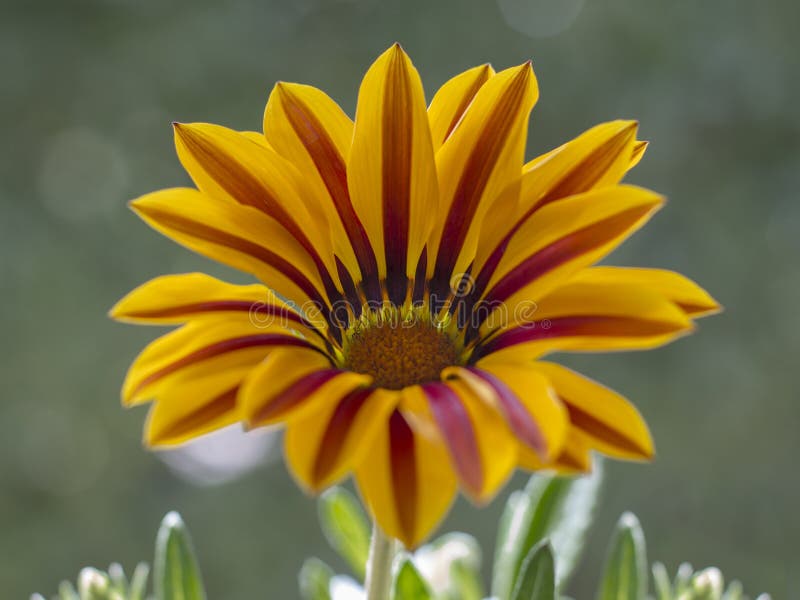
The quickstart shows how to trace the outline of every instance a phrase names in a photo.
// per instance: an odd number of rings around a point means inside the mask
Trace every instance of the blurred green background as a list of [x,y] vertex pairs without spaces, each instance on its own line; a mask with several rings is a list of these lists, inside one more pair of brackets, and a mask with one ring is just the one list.
[[[33,591],[49,592],[83,566],[150,559],[157,522],[168,509],[180,509],[193,532],[211,598],[295,598],[297,571],[305,554],[316,553],[340,565],[327,549],[316,524],[314,502],[299,492],[282,466],[276,436],[224,436],[185,451],[159,456],[140,447],[144,410],[122,411],[117,393],[128,363],[157,330],[114,324],[104,314],[123,293],[154,275],[201,269],[243,281],[156,235],[126,209],[126,200],[155,189],[188,183],[174,155],[170,121],[211,121],[242,129],[259,129],[266,96],[277,79],[321,86],[352,115],[360,78],[371,61],[394,40],[406,46],[429,91],[462,69],[488,61],[501,68],[532,58],[542,88],[528,143],[531,156],[559,144],[595,123],[619,117],[636,118],[652,147],[629,181],[663,191],[671,201],[654,222],[613,256],[611,263],[672,267],[701,281],[727,308],[725,314],[702,322],[698,334],[651,353],[569,357],[569,362],[634,399],[652,426],[660,454],[652,466],[613,464],[590,550],[570,591],[578,600],[589,598],[612,523],[625,508],[637,512],[648,535],[650,557],[675,568],[680,560],[719,567],[753,591],[771,591],[776,599],[797,597],[800,487],[797,474],[798,428],[797,360],[800,338],[800,215],[799,4],[790,0],[641,2],[633,0],[444,0],[386,3],[375,0],[223,0],[45,0],[1,3],[0,8],[0,207],[0,332],[0,597],[25,598]],[[506,493],[480,512],[461,500],[444,527],[474,533],[491,551],[494,526]]]

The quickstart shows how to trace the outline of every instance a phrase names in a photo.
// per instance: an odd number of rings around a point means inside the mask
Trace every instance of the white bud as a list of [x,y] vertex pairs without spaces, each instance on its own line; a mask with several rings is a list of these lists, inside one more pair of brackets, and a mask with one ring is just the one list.
[[714,567],[710,567],[696,574],[692,582],[692,587],[695,597],[700,599],[717,600],[721,598],[724,587],[724,579],[720,570]]
[[78,590],[82,600],[93,600],[97,597],[102,597],[107,593],[110,587],[108,577],[100,571],[90,567],[81,570],[78,579]]

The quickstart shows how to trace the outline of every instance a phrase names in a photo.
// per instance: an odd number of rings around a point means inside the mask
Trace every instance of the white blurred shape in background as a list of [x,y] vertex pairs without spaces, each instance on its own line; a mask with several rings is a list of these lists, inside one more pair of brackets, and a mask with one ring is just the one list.
[[332,600],[366,600],[366,594],[363,588],[351,577],[343,575],[336,575],[331,578],[329,591]]
[[585,0],[497,0],[500,9],[507,24],[514,29],[529,36],[539,38],[555,36],[567,30],[577,18],[585,4]]
[[158,455],[175,474],[188,482],[201,486],[219,485],[233,480],[276,458],[280,454],[279,445],[280,433],[275,429],[263,428],[249,432],[244,432],[240,425],[236,424],[206,435],[177,448],[159,451]]

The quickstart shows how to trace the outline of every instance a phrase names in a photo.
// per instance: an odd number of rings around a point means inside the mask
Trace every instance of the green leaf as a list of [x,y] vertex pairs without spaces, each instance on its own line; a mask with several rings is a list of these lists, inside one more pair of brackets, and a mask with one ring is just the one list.
[[340,487],[333,487],[323,494],[319,501],[319,517],[324,535],[330,544],[348,563],[355,574],[363,580],[365,574],[370,542],[370,530],[369,523],[358,501],[351,493]]
[[68,581],[63,581],[59,586],[59,600],[80,600],[80,598],[72,583]]
[[556,584],[557,589],[563,588],[578,562],[585,538],[592,521],[602,482],[602,464],[597,460],[595,472],[590,476],[570,478],[535,475],[523,491],[511,495],[501,518],[496,549],[492,587],[492,595],[502,600],[508,600],[521,570],[522,563],[533,547],[545,539],[549,539],[558,565]]
[[109,567],[107,572],[111,583],[111,589],[127,598],[129,594],[129,583],[122,567],[119,563],[112,563]]
[[529,552],[522,564],[519,576],[512,594],[512,600],[555,600],[555,567],[553,553],[549,543],[545,540],[533,547]]
[[164,518],[157,534],[154,568],[154,586],[156,600],[205,600],[205,594],[197,562],[188,532],[182,519],[177,512],[170,512]]
[[691,583],[691,579],[694,573],[694,569],[690,563],[685,562],[680,564],[676,573],[673,586],[674,589],[673,594],[677,597],[689,591]]
[[498,525],[498,532],[495,547],[491,586],[492,596],[502,600],[508,600],[512,587],[516,560],[520,551],[523,523],[529,519],[531,499],[525,491],[519,490],[511,493],[506,503]]
[[597,600],[645,600],[648,586],[648,576],[645,541],[643,532],[636,516],[631,513],[624,513],[619,521],[607,555],[605,571],[599,594]]
[[129,593],[129,600],[144,600],[146,592],[147,582],[149,574],[149,566],[145,563],[139,563],[135,568],[130,580]]
[[433,596],[429,587],[417,570],[409,558],[403,558],[394,581],[393,592],[393,600],[432,600]]
[[309,558],[304,563],[301,569],[298,577],[301,596],[304,600],[330,600],[330,582],[334,574],[333,570],[324,562],[316,558]]
[[742,584],[737,580],[733,580],[729,585],[727,589],[722,598],[722,600],[742,600],[744,597],[744,592]]
[[668,572],[664,564],[660,562],[655,562],[652,567],[652,571],[654,582],[654,586],[656,593],[656,600],[672,600],[673,596],[672,592],[672,588]]
[[481,600],[484,596],[484,591],[483,586],[479,572],[465,560],[456,560],[451,564],[450,571],[450,577],[451,581],[449,597],[453,600]]

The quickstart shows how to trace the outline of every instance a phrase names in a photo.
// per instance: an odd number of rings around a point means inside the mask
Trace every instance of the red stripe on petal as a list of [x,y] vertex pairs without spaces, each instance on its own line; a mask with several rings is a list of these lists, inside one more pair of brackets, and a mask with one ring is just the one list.
[[[284,307],[245,300],[215,300],[174,306],[160,309],[133,311],[124,313],[126,318],[147,319],[166,319],[206,313],[225,312],[247,312],[261,318],[273,317],[290,321],[308,327],[314,327],[295,312]],[[260,320],[258,325],[264,325],[264,321]]]
[[486,301],[490,303],[504,301],[521,289],[543,275],[583,254],[596,250],[626,231],[636,222],[652,210],[652,206],[647,205],[631,208],[564,236],[538,251],[521,262],[500,280],[487,294]]
[[621,153],[628,145],[629,140],[635,134],[637,123],[631,122],[616,134],[610,137],[602,144],[598,146],[581,161],[574,164],[570,170],[542,196],[523,218],[545,205],[572,195],[588,191],[597,184],[613,165]]
[[199,407],[183,416],[162,430],[154,432],[151,442],[157,445],[161,439],[178,438],[236,409],[237,395],[239,387],[238,385],[213,398]]
[[402,53],[396,52],[393,56],[386,77],[383,102],[382,143],[382,193],[384,242],[386,253],[387,278],[386,282],[390,300],[396,304],[402,304],[406,293],[406,269],[409,235],[411,200],[411,160],[413,128],[412,118],[413,102],[408,75]]
[[581,316],[561,317],[539,321],[502,333],[480,346],[473,360],[508,347],[524,343],[549,339],[581,336],[588,337],[632,338],[672,334],[677,331],[675,324],[627,317],[591,315],[593,316]]
[[413,431],[400,412],[396,410],[389,419],[389,446],[391,478],[398,521],[401,529],[408,539],[414,539],[414,532],[416,528],[418,489],[418,477],[416,461],[416,446]]
[[[233,198],[241,204],[255,208],[271,216],[283,224],[291,220],[284,209],[268,191],[248,169],[225,151],[208,135],[192,125],[174,122],[173,126],[176,134],[180,139],[186,149],[213,180]],[[241,143],[247,143],[247,138],[241,136]],[[235,136],[235,132],[227,131],[225,132]]]
[[299,346],[319,351],[316,347],[297,337],[287,334],[276,334],[262,334],[228,339],[205,346],[188,354],[143,378],[130,393],[131,398],[145,387],[181,369],[206,360],[228,353],[250,348],[276,346]]
[[[290,233],[308,253],[317,267],[325,283],[327,293],[336,297],[336,289],[314,245],[292,216],[281,203],[247,168],[230,155],[211,137],[191,126],[175,123],[175,129],[189,151],[214,180],[220,186],[241,204],[253,207],[272,217]],[[247,143],[247,138],[241,137],[242,143]],[[265,154],[264,160],[269,160],[269,154]]]
[[255,426],[265,421],[274,419],[276,415],[287,411],[297,406],[326,383],[342,372],[336,369],[326,369],[313,372],[292,383],[280,392],[273,396],[272,400],[255,412],[249,422]]
[[427,397],[430,408],[449,449],[452,460],[462,482],[476,497],[480,495],[484,479],[482,463],[475,431],[472,421],[461,399],[453,389],[442,383],[423,384],[422,389]]
[[575,453],[570,448],[566,448],[558,458],[556,462],[564,466],[579,472],[588,472],[591,468],[591,464],[590,459]]
[[503,413],[511,429],[519,439],[533,450],[543,459],[547,454],[547,444],[540,428],[519,398],[501,379],[486,371],[473,367],[468,367],[469,370],[489,384],[495,393]]
[[321,296],[317,290],[301,271],[290,262],[274,252],[254,242],[217,229],[211,226],[164,211],[148,207],[146,210],[140,209],[144,214],[153,219],[159,224],[172,228],[182,233],[246,254],[279,271],[289,279],[311,299],[319,301],[321,306],[325,305]]
[[464,114],[478,92],[483,85],[488,80],[491,73],[489,65],[484,65],[479,75],[474,81],[463,97],[459,106],[455,112],[446,132],[444,139],[440,142],[444,143],[449,137],[463,118]]
[[350,432],[350,428],[369,396],[373,393],[373,389],[360,389],[349,394],[340,401],[330,419],[318,449],[312,475],[315,487],[323,483],[335,469],[342,459],[341,455]]
[[332,199],[349,239],[359,264],[364,279],[371,288],[377,286],[377,261],[366,232],[352,205],[349,193],[345,158],[341,155],[324,127],[309,108],[285,86],[278,84],[277,89],[289,122],[306,149]]
[[568,398],[560,396],[568,412],[571,423],[588,434],[620,449],[645,457],[650,457],[653,453],[639,444],[633,439],[627,436],[624,432],[614,428],[613,426],[598,419],[594,416],[571,403]]
[[467,160],[455,191],[442,234],[434,275],[434,280],[444,285],[449,282],[451,273],[466,237],[484,190],[496,165],[497,159],[503,149],[514,122],[508,115],[516,115],[524,98],[526,86],[532,73],[529,69],[521,69],[493,109],[484,127]]

